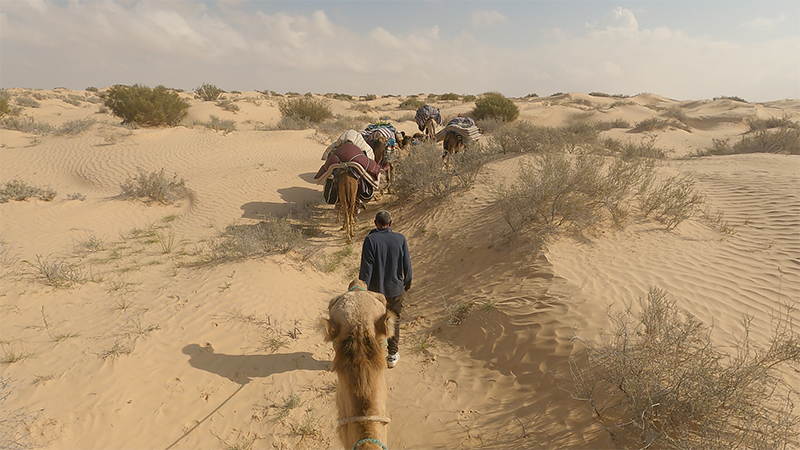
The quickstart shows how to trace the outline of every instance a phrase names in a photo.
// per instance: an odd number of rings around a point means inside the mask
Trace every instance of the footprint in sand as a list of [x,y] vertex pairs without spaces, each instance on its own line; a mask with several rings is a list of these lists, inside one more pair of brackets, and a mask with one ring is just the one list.
[[182,381],[178,378],[173,378],[167,382],[166,386],[166,390],[171,393],[176,394],[182,394],[184,391],[182,384]]

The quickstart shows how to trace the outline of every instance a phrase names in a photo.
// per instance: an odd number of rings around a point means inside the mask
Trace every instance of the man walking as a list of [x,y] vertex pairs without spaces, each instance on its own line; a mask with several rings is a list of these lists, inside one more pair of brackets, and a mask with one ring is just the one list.
[[412,272],[409,252],[406,239],[401,233],[396,233],[391,230],[392,219],[390,213],[385,210],[381,210],[376,215],[374,223],[376,228],[371,231],[365,239],[362,248],[359,279],[366,283],[369,291],[378,292],[384,295],[387,301],[387,308],[393,311],[397,316],[394,336],[388,340],[388,350],[387,363],[389,368],[395,367],[399,359],[399,344],[400,318],[402,307],[403,293],[411,287]]

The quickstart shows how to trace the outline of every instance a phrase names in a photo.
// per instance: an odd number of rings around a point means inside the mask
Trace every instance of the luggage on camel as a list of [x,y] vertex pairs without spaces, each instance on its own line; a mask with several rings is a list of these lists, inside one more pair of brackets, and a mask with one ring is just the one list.
[[417,110],[415,118],[415,122],[416,122],[420,131],[424,131],[426,122],[432,118],[440,126],[442,126],[443,122],[440,112],[437,108],[429,105],[424,105]]
[[482,131],[477,126],[472,118],[459,116],[452,119],[448,123],[443,129],[436,133],[436,141],[439,142],[443,140],[448,133],[456,133],[462,142],[473,141],[479,140],[482,135]]
[[337,140],[327,147],[323,153],[322,160],[327,160],[331,152],[343,144],[348,142],[353,144],[360,148],[370,159],[375,160],[373,149],[370,145],[368,145],[361,133],[353,129],[350,129],[343,133]]
[[328,178],[333,177],[333,171],[337,169],[350,168],[352,173],[358,177],[364,177],[368,183],[376,187],[378,186],[380,167],[375,161],[367,157],[361,149],[352,143],[346,142],[338,147],[330,153],[325,162],[314,177],[318,184],[324,184]]

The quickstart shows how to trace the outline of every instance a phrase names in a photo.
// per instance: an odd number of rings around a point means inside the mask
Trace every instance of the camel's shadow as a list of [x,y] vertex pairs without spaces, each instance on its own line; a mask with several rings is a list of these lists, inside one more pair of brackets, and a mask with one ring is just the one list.
[[189,363],[192,367],[219,375],[241,385],[249,383],[252,378],[265,378],[277,373],[282,373],[294,370],[330,370],[330,362],[316,360],[310,352],[298,352],[287,354],[253,355],[231,355],[214,353],[213,349],[210,345],[203,347],[197,344],[189,344],[182,349],[183,353],[190,356]]
[[273,215],[281,217],[285,216],[294,210],[301,208],[305,205],[311,205],[322,202],[322,194],[321,190],[302,187],[290,187],[276,190],[284,201],[284,203],[266,202],[249,202],[242,205],[240,209],[243,211],[242,218],[257,219],[263,220],[266,215]]

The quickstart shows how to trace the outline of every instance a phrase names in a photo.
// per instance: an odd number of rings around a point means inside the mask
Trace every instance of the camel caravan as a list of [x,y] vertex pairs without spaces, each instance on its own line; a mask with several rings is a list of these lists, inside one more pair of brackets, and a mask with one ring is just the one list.
[[446,167],[448,157],[463,149],[467,143],[477,141],[482,133],[471,118],[459,116],[449,121],[445,127],[437,132],[437,125],[441,127],[443,122],[439,109],[425,104],[417,110],[415,117],[420,132],[410,137],[403,132],[398,132],[392,124],[385,120],[370,124],[362,131],[347,130],[323,152],[322,158],[325,162],[314,177],[318,184],[324,184],[323,196],[327,204],[337,205],[337,220],[344,221],[341,230],[345,232],[346,241],[349,245],[355,236],[355,221],[364,204],[373,199],[375,190],[389,192],[394,173],[395,163],[400,159],[400,150],[424,142],[443,143],[443,161]]

